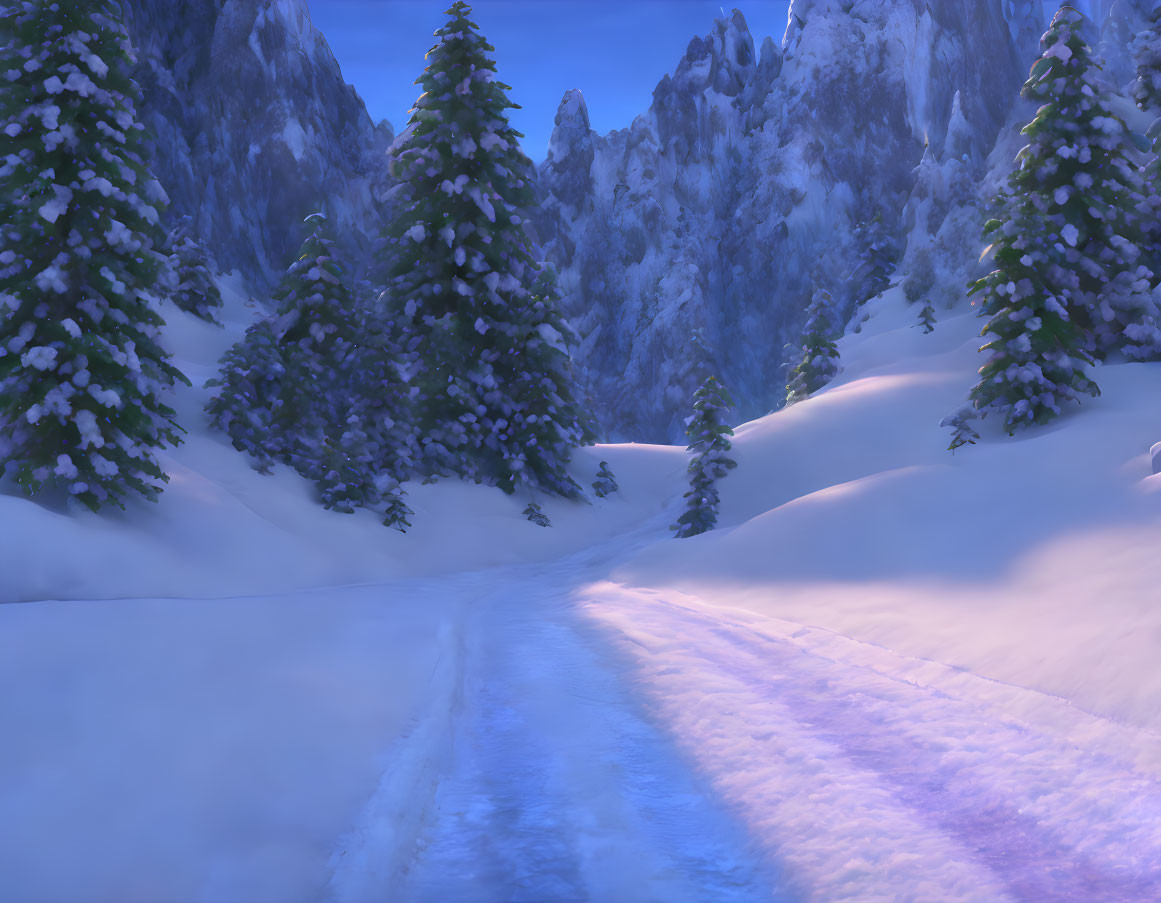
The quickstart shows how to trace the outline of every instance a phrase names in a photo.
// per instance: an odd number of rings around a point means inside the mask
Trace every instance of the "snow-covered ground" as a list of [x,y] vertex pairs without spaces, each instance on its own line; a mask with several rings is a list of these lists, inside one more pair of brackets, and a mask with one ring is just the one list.
[[[165,459],[173,481],[159,504],[112,515],[66,515],[0,495],[0,598],[0,635],[0,899],[22,901],[761,901],[1147,901],[1161,898],[1161,477],[1150,477],[1146,450],[1161,437],[1161,364],[1112,364],[1094,373],[1105,394],[1046,429],[1013,438],[991,435],[951,456],[938,421],[961,402],[979,365],[977,319],[949,315],[929,337],[912,327],[917,313],[890,292],[860,333],[840,341],[845,372],[818,397],[737,429],[737,468],[722,483],[721,529],[678,542],[666,530],[680,508],[684,452],[661,446],[603,446],[578,453],[575,473],[587,486],[600,460],[609,460],[623,492],[590,505],[545,501],[552,529],[534,527],[519,515],[527,500],[453,482],[413,488],[414,530],[403,536],[364,516],[324,512],[295,475],[257,476],[224,440],[197,427],[204,390],[183,390],[177,402],[191,439]],[[178,363],[199,385],[248,315],[234,291],[224,332],[169,311]]]

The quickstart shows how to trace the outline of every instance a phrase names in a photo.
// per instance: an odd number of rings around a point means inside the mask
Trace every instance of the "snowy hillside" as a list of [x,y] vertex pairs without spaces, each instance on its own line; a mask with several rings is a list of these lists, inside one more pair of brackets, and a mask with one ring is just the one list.
[[[66,517],[15,497],[3,496],[5,594],[30,603],[0,606],[0,683],[20,690],[0,696],[0,773],[23,777],[0,785],[0,869],[7,898],[90,900],[492,899],[721,900],[1146,900],[1161,896],[1161,686],[1156,671],[1161,487],[1144,454],[1161,435],[1161,364],[1115,364],[1097,372],[1105,393],[1049,428],[1013,440],[994,436],[950,456],[938,420],[961,401],[978,365],[978,319],[952,316],[925,337],[895,290],[875,304],[863,331],[840,341],[845,372],[818,396],[737,429],[737,470],[724,480],[721,528],[689,541],[667,536],[680,501],[683,452],[674,447],[601,446],[578,455],[577,476],[587,483],[598,459],[609,460],[623,491],[591,505],[545,501],[555,527],[542,530],[519,517],[520,499],[453,482],[412,488],[416,530],[403,536],[363,517],[323,512],[294,475],[259,476],[221,439],[198,430],[165,463],[175,479],[158,504],[115,515]],[[226,332],[169,311],[179,364],[198,382],[247,314],[230,286]],[[178,407],[191,426],[204,392],[185,389]]]
[[[639,483],[636,488],[593,505],[567,505],[554,517],[554,530],[535,529],[518,516],[528,499],[481,486],[443,483],[409,487],[415,526],[404,536],[381,527],[369,510],[342,516],[320,508],[311,485],[284,467],[262,479],[221,433],[209,430],[203,410],[210,393],[203,384],[217,373],[220,357],[258,313],[240,290],[237,274],[223,283],[225,330],[163,305],[174,363],[190,378],[193,388],[178,387],[174,408],[189,433],[184,444],[159,456],[170,478],[163,505],[134,500],[126,512],[79,513],[50,510],[17,494],[0,494],[3,522],[14,525],[0,550],[0,601],[111,598],[131,596],[222,597],[373,581],[536,560],[579,549],[658,513],[649,504],[679,481],[684,462],[681,449],[626,446],[608,450],[615,471]],[[593,481],[603,447],[579,449],[574,463],[574,476],[585,488]],[[516,518],[518,542],[478,543],[482,525]],[[625,499],[634,498],[644,507],[630,506]]]
[[[913,0],[794,0],[785,42],[755,44],[736,10],[695,41],[629,129],[596,136],[579,90],[564,95],[543,176],[547,194],[536,227],[558,264],[589,387],[614,434],[664,438],[678,433],[700,382],[690,438],[718,469],[719,511],[682,445],[612,443],[573,448],[571,379],[549,281],[533,283],[523,231],[531,202],[498,193],[525,163],[494,127],[502,101],[461,3],[435,37],[416,126],[396,147],[413,168],[400,235],[399,319],[332,259],[319,216],[271,311],[258,286],[287,262],[304,203],[333,188],[328,212],[352,253],[374,237],[387,127],[373,128],[299,0],[192,5],[130,0],[128,10],[154,84],[144,110],[169,156],[159,165],[176,202],[218,251],[221,326],[159,301],[165,329],[149,325],[155,296],[180,284],[148,266],[163,230],[152,215],[133,244],[113,202],[142,206],[132,165],[109,168],[126,190],[83,169],[64,137],[113,133],[75,64],[66,81],[39,71],[52,53],[76,53],[98,82],[113,69],[88,49],[88,32],[11,51],[10,79],[43,103],[12,102],[4,176],[8,245],[0,251],[0,401],[11,458],[0,502],[0,903],[285,903],[291,901],[426,903],[1144,903],[1161,900],[1161,480],[1149,451],[1161,438],[1161,364],[1126,357],[1161,357],[1161,229],[1121,115],[1140,133],[1161,104],[1161,30],[1154,37],[1155,97],[1137,110],[1124,94],[1127,42],[1146,14],[1137,0],[1088,2],[1121,94],[1098,106],[1078,20],[1062,13],[1038,77],[1072,99],[1043,104],[1019,195],[1003,208],[991,281],[969,298],[963,286],[981,267],[982,203],[1006,180],[1032,110],[1016,101],[1042,0],[930,3]],[[87,510],[76,462],[109,481],[122,472],[98,451],[158,463],[170,480],[156,505],[127,492],[126,509]],[[253,344],[228,364],[234,433],[279,464],[260,475],[204,412],[224,353],[246,335]],[[149,440],[132,388],[172,402],[184,444]],[[945,418],[986,383],[978,441],[950,452]],[[401,479],[412,515],[405,534],[381,525],[383,495],[357,494],[379,478]],[[797,339],[807,301],[813,312],[793,404],[784,409],[783,342]],[[141,360],[165,352],[192,383],[172,391]],[[731,443],[717,415],[728,408],[710,368],[740,397]],[[566,459],[581,499],[535,477]],[[319,486],[352,490],[353,515],[323,508]],[[1053,409],[1081,370],[1101,392]],[[672,526],[697,506],[709,531],[678,540]],[[980,375],[984,308],[1000,365]],[[591,486],[606,463],[620,488],[600,498]],[[1034,409],[1036,427],[1008,436],[1001,425]],[[12,476],[48,487],[26,498]],[[44,27],[28,5],[20,26]]]

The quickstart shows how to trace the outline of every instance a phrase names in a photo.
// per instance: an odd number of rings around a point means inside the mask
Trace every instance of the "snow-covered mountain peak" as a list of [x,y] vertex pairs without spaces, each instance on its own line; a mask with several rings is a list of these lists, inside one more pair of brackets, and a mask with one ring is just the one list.
[[569,155],[578,151],[581,144],[585,142],[591,142],[591,128],[587,104],[582,92],[578,89],[568,89],[563,96],[554,120],[554,129],[550,137],[547,159],[550,163],[561,161]]
[[692,38],[672,78],[676,86],[696,92],[711,88],[718,93],[731,97],[739,95],[752,79],[757,62],[753,38],[742,13],[735,8],[730,15],[715,20],[713,29],[709,35]]

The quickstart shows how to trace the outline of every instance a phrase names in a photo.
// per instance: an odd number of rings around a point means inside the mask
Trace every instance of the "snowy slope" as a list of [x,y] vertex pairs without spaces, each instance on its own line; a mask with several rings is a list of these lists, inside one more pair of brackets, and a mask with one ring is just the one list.
[[[528,499],[481,486],[444,483],[408,486],[414,526],[404,535],[380,526],[370,511],[346,515],[326,511],[316,503],[311,485],[283,466],[268,478],[257,475],[223,435],[209,430],[202,410],[211,393],[203,384],[216,375],[221,355],[259,312],[236,275],[222,283],[225,330],[164,304],[165,334],[176,364],[194,385],[178,388],[173,404],[188,435],[183,445],[158,455],[170,482],[158,505],[134,501],[126,512],[64,513],[30,501],[14,491],[0,495],[0,519],[6,526],[0,557],[0,602],[52,599],[122,598],[132,596],[223,597],[372,581],[544,559],[572,551],[622,531],[653,514],[685,465],[681,449],[628,446],[583,448],[574,457],[573,475],[586,488],[593,482],[600,460],[607,459],[626,491],[592,504],[549,504],[555,529],[537,528],[519,516]],[[499,531],[497,541],[480,543],[477,532],[487,524]]]
[[1012,439],[992,435],[951,457],[937,420],[958,404],[977,361],[979,320],[953,317],[927,338],[912,327],[914,315],[893,292],[877,304],[865,334],[840,341],[847,370],[819,396],[738,429],[738,469],[723,484],[722,528],[689,541],[654,544],[576,595],[586,616],[632,661],[632,672],[674,736],[807,900],[1140,900],[1161,898],[1161,682],[1155,666],[1161,637],[1161,476],[1151,476],[1146,451],[1160,434],[1161,364],[1106,365],[1095,373],[1105,394],[1052,429]]
[[[1145,452],[1161,435],[1161,364],[1114,364],[1095,373],[1105,393],[1051,427],[1013,439],[993,435],[951,456],[938,420],[962,400],[978,363],[978,320],[951,316],[925,337],[895,289],[874,306],[862,332],[840,341],[845,372],[815,398],[740,427],[719,530],[685,541],[667,536],[682,494],[680,448],[609,445],[580,455],[578,476],[609,459],[624,492],[590,506],[547,502],[553,529],[531,526],[501,492],[448,483],[415,488],[416,532],[403,537],[368,518],[323,512],[293,475],[258,476],[220,439],[198,431],[166,461],[176,478],[159,503],[114,516],[63,516],[3,495],[2,583],[9,599],[76,599],[0,606],[1,701],[0,773],[21,778],[0,784],[0,897],[63,900],[517,899],[915,901],[1147,900],[1161,898],[1161,679],[1158,675],[1161,477],[1150,476]],[[227,331],[213,330],[170,312],[180,363],[197,381],[247,313],[230,291]],[[178,402],[189,425],[202,393],[186,389]]]

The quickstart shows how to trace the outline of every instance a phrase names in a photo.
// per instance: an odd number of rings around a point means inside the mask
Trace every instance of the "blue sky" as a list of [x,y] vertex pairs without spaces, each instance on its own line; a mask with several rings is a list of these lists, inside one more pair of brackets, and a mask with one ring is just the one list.
[[[736,0],[733,4],[699,0],[481,0],[473,5],[473,17],[496,50],[497,71],[500,79],[513,87],[509,97],[524,108],[510,112],[514,126],[525,134],[524,151],[537,162],[543,160],[557,107],[565,89],[580,88],[585,94],[593,127],[601,133],[627,126],[636,115],[646,110],[658,79],[674,68],[692,37],[709,33],[714,18],[736,7],[743,11],[758,48],[765,34],[780,40],[786,24],[788,0]],[[398,131],[407,123],[408,111],[419,92],[413,83],[422,70],[433,32],[443,21],[452,0],[308,0],[312,21],[323,32],[341,66],[344,78],[356,87],[374,119],[388,118]]]

